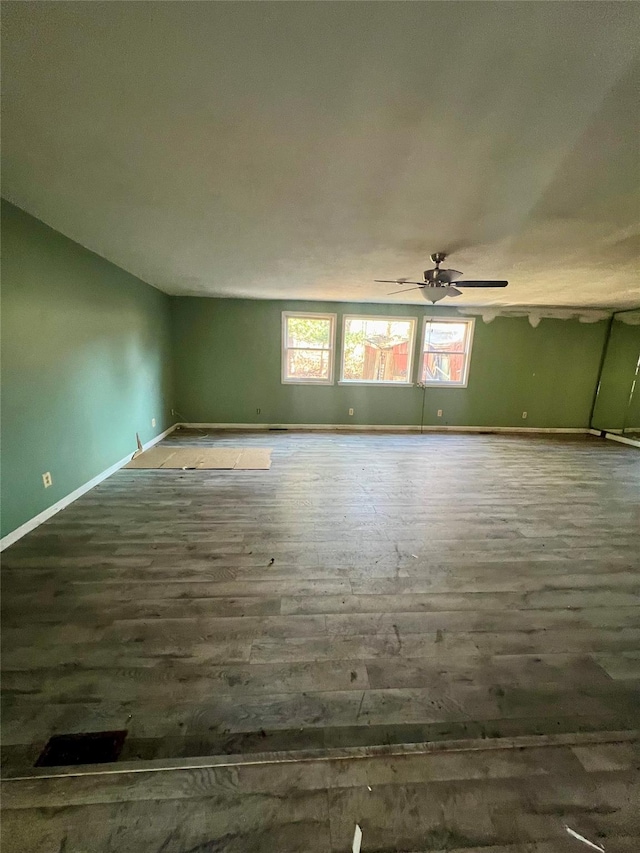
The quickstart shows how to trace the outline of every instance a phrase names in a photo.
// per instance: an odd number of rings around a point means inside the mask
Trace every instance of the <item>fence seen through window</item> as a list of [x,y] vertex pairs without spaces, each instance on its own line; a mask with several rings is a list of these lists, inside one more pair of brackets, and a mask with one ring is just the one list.
[[427,385],[444,385],[464,387],[467,382],[473,327],[473,320],[443,319],[438,320],[426,319],[424,327],[421,381]]
[[411,370],[416,322],[414,318],[398,318],[345,316],[344,331],[342,381],[407,384],[411,383]]

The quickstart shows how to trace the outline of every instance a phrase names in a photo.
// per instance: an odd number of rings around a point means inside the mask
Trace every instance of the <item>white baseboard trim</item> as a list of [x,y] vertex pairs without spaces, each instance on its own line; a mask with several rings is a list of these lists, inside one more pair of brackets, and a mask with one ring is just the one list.
[[[66,507],[121,468],[131,460],[134,450],[125,457],[43,511],[8,534],[0,540],[0,552],[1,552]],[[142,446],[145,450],[155,445],[176,429],[177,424],[175,424]]]
[[625,436],[606,432],[605,437],[610,440],[611,440],[628,445],[640,448],[640,440],[631,439]]
[[602,431],[591,428],[588,430],[589,434],[599,437],[602,437]]
[[396,432],[458,432],[481,433],[491,432],[496,433],[557,433],[586,434],[590,431],[586,428],[545,428],[525,427],[467,426],[407,425],[340,424],[285,424],[243,423],[185,423],[176,425],[186,429],[239,430],[257,431],[280,430],[303,431],[373,431]]

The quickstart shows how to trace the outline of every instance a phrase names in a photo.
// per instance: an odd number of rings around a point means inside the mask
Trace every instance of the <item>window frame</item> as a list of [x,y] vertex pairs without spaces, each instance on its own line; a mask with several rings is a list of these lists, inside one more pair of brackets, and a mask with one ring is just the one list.
[[[424,315],[418,370],[418,383],[424,387],[443,388],[468,388],[475,324],[475,318],[463,317],[439,317],[431,315]],[[467,336],[467,346],[463,353],[458,352],[449,354],[465,355],[463,382],[428,380],[424,379],[424,356],[426,352],[424,348],[428,323],[447,323],[466,324],[469,328]]]
[[[344,314],[342,325],[342,347],[339,385],[359,385],[377,387],[398,387],[405,388],[414,386],[414,360],[417,331],[417,318],[410,316]],[[395,322],[409,322],[411,330],[407,360],[407,381],[402,382],[390,380],[344,379],[346,347],[346,330],[347,320],[365,320]]]
[[[335,372],[336,337],[337,313],[283,311],[281,323],[281,384],[333,385]],[[288,350],[304,349],[308,351],[309,347],[289,347],[287,322],[289,318],[298,318],[330,320],[330,345],[328,350],[317,350],[323,352],[329,352],[329,378],[325,379],[303,378],[291,378],[287,377],[288,355]]]

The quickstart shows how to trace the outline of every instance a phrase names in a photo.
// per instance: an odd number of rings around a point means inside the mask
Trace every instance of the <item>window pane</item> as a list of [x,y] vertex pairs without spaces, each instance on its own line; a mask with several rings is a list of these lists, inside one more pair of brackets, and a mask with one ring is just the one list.
[[456,354],[429,352],[423,354],[423,381],[432,382],[445,382],[462,383],[464,380],[464,371],[465,357],[464,353]]
[[425,333],[425,340],[424,351],[442,351],[465,352],[465,342],[468,326],[464,323],[452,323],[430,322],[426,324]]
[[331,344],[331,320],[327,318],[297,317],[287,317],[287,347],[291,347],[328,349]]
[[297,350],[289,350],[287,354],[287,379],[321,379],[328,380],[330,377],[330,350],[306,349],[299,349]]
[[409,358],[411,346],[412,323],[408,321],[370,320],[347,318],[345,325],[344,358],[343,379],[348,380],[397,382],[408,382],[410,369]]

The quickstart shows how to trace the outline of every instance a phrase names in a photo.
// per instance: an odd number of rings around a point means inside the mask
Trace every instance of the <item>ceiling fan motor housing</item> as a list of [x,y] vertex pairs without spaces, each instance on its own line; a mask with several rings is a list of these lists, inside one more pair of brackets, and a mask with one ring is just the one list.
[[436,268],[437,269],[425,270],[423,274],[425,282],[432,285],[437,285],[443,283],[447,284],[448,280],[446,272]]

